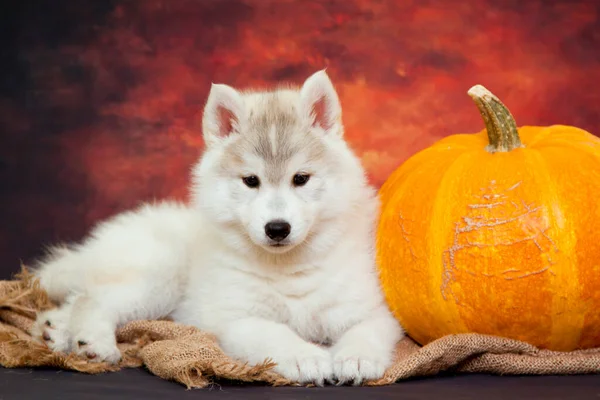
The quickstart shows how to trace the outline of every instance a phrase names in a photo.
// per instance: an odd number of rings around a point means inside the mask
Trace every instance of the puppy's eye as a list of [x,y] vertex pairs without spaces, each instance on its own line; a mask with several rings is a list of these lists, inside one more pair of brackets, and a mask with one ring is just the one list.
[[299,174],[301,173],[294,175],[293,180],[294,187],[295,186],[303,186],[309,181],[310,177],[310,175],[306,174]]
[[258,177],[254,175],[250,175],[242,178],[243,183],[250,188],[258,188],[260,185],[260,181]]

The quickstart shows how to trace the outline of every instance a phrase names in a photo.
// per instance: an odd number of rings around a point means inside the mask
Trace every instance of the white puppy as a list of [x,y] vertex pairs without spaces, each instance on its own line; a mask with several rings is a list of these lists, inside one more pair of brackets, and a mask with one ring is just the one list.
[[96,361],[118,362],[120,355],[116,346],[115,329],[128,321],[166,317],[214,333],[227,355],[255,364],[270,358],[277,363],[275,370],[289,379],[322,385],[325,381],[360,384],[363,380],[381,377],[392,361],[394,346],[403,333],[384,301],[375,267],[374,234],[378,205],[375,191],[368,185],[361,163],[344,141],[339,98],[325,71],[312,74],[299,89],[283,88],[265,92],[240,92],[226,85],[213,85],[204,111],[203,130],[207,150],[193,170],[192,201],[189,205],[168,202],[143,206],[100,223],[82,243],[56,249],[35,269],[43,287],[62,307],[40,314],[32,332],[56,351],[72,351]]

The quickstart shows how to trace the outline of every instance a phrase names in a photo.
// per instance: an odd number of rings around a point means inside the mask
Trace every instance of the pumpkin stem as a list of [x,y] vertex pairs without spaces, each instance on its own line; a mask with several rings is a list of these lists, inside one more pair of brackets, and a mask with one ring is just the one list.
[[473,99],[481,114],[485,124],[489,140],[489,144],[485,149],[491,153],[500,152],[507,152],[519,147],[523,147],[518,132],[516,122],[507,107],[491,92],[481,85],[474,85],[468,92],[469,96]]

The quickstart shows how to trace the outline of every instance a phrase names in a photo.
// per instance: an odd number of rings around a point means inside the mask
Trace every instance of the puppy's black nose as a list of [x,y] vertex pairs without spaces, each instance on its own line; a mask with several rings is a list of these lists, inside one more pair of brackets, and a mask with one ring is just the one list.
[[278,242],[283,240],[290,234],[291,230],[291,226],[288,222],[281,220],[275,220],[270,222],[265,225],[265,232],[268,237],[273,240]]

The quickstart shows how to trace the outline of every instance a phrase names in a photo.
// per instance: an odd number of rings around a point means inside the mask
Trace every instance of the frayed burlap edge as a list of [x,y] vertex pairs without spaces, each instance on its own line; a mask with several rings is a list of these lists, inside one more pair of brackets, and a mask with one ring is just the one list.
[[[12,281],[0,281],[0,365],[7,368],[30,367],[50,367],[92,374],[116,371],[122,368],[144,367],[161,378],[178,382],[189,388],[203,388],[220,379],[247,382],[260,382],[272,385],[296,385],[273,372],[274,363],[269,360],[254,366],[231,359],[223,353],[213,336],[195,328],[168,321],[134,321],[117,330],[118,345],[124,358],[117,367],[104,363],[94,363],[71,354],[54,353],[45,344],[34,341],[28,333],[37,312],[55,307],[25,267]],[[383,378],[364,383],[371,386],[385,385],[414,377],[431,376],[442,372],[465,373],[487,373],[501,375],[581,374],[600,373],[600,349],[591,349],[571,352],[555,352],[538,349],[528,344],[510,339],[478,334],[448,335],[422,347],[407,337],[398,343],[394,363],[386,372]]]

